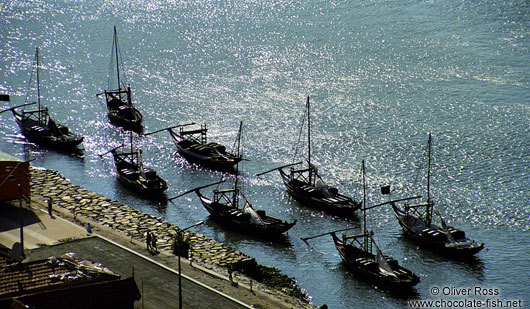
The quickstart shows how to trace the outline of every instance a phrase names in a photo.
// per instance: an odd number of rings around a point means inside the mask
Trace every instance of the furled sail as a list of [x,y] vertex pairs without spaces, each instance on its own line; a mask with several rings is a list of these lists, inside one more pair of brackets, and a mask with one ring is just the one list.
[[260,224],[264,225],[265,224],[261,218],[252,207],[248,202],[247,202],[243,208],[243,212],[246,213],[248,213],[250,215],[250,219],[253,223]]
[[376,245],[377,253],[376,257],[379,267],[379,269],[384,275],[397,277],[397,275],[395,274],[390,266],[386,260],[385,260],[383,255],[379,248]]

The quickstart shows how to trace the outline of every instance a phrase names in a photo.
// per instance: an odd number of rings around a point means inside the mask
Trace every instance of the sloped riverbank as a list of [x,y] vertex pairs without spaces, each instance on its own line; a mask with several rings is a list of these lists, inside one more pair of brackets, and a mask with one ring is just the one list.
[[[92,221],[96,224],[118,232],[137,242],[145,243],[147,232],[151,232],[157,236],[157,248],[162,252],[170,254],[174,251],[174,243],[179,227],[175,226],[163,219],[140,211],[104,196],[90,191],[65,179],[61,174],[55,171],[37,168],[31,168],[31,199],[40,200],[46,203],[51,199],[54,210],[59,208],[71,214],[74,220],[82,218],[89,222]],[[230,278],[237,273],[237,283],[263,291],[298,307],[315,308],[309,302],[309,297],[296,284],[295,280],[283,274],[278,270],[272,267],[259,265],[255,259],[230,247],[197,233],[186,230],[182,233],[189,242],[192,263],[222,275],[228,274]]]

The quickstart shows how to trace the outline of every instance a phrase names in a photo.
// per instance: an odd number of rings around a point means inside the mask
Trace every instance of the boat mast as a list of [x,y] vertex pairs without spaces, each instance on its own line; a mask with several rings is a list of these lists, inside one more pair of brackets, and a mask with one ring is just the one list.
[[129,84],[127,87],[127,102],[129,106],[132,106],[132,102],[131,89]]
[[[362,172],[363,192],[363,204],[362,208],[363,214],[363,234],[365,234],[366,234],[366,224],[367,226],[366,217],[366,188],[365,169],[365,162],[366,161],[362,160]],[[368,248],[368,243],[369,239],[365,235],[364,238],[364,249],[367,250]]]
[[427,201],[429,204],[430,200],[430,176],[431,158],[431,133],[429,133],[428,140],[428,165],[427,184]]
[[132,131],[129,131],[130,135],[129,133],[130,147],[130,151],[132,154],[133,150],[133,140]]
[[431,134],[429,131],[428,140],[428,162],[427,183],[427,201],[426,218],[427,222],[430,226],[431,223],[432,217],[432,208],[430,196],[430,176],[431,170],[430,172],[431,164]]
[[[238,188],[239,168],[238,169],[239,163],[239,161],[236,165],[236,169],[234,187],[233,200],[233,204],[232,206],[238,207],[238,193],[239,195]],[[240,121],[240,125],[237,140],[237,156],[239,159],[240,155],[240,148],[242,129],[242,121]]]
[[[134,156],[133,151],[134,153],[133,140],[133,135],[132,131],[129,131],[130,149],[130,153],[131,154],[126,156],[128,157],[130,156],[130,159],[131,163],[134,163]],[[136,156],[136,165],[139,166],[140,169],[144,169],[143,168],[141,165],[139,151],[137,151]],[[144,171],[140,170],[141,173],[144,173],[142,172]]]
[[[118,50],[118,42],[117,35],[116,26],[114,26],[114,39],[115,53],[116,63],[117,73],[118,89],[121,90],[120,75],[119,65]],[[120,95],[121,97],[121,94]]]
[[37,82],[37,92],[38,110],[38,122],[41,123],[42,116],[41,113],[41,109],[40,90],[39,69],[39,64],[38,47],[36,47],[36,52],[35,56],[36,60],[36,64]]
[[307,98],[307,112],[308,122],[307,120],[308,126],[308,157],[309,177],[309,183],[310,185],[313,183],[312,180],[312,175],[311,156],[311,136],[310,131],[311,127],[310,122],[310,108],[309,95]]

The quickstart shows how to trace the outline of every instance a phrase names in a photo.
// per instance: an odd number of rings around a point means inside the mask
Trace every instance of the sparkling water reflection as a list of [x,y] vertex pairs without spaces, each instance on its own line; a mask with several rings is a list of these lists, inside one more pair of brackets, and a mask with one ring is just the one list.
[[[126,75],[133,89],[133,99],[144,113],[146,132],[189,121],[208,124],[210,139],[232,147],[240,119],[244,124],[244,154],[249,160],[243,164],[242,184],[248,197],[260,208],[279,218],[298,221],[283,244],[273,244],[225,230],[209,220],[196,230],[257,258],[260,263],[271,265],[296,278],[318,306],[325,303],[334,308],[378,306],[402,307],[407,301],[363,285],[346,270],[328,237],[314,239],[308,246],[298,238],[359,223],[327,216],[301,207],[288,198],[276,172],[256,179],[255,174],[292,161],[306,95],[312,96],[314,158],[326,180],[356,198],[360,196],[359,180],[360,160],[366,160],[370,186],[368,199],[372,204],[383,201],[377,186],[391,183],[394,198],[418,193],[424,174],[418,172],[428,132],[434,133],[434,171],[431,194],[450,222],[486,243],[486,250],[480,253],[476,265],[461,264],[418,249],[403,237],[389,209],[381,207],[370,212],[369,225],[375,230],[380,246],[422,277],[417,289],[418,298],[431,298],[429,286],[470,287],[476,285],[499,288],[504,299],[528,297],[524,291],[529,284],[526,256],[530,243],[529,178],[529,79],[529,4],[524,1],[437,2],[335,1],[126,1],[37,1],[27,2],[13,1],[1,4],[0,15],[5,22],[0,28],[0,91],[12,94],[12,106],[24,101],[32,58],[36,45],[41,49],[43,101],[57,118],[85,137],[83,156],[72,156],[32,147],[33,164],[57,170],[76,183],[183,227],[208,217],[197,199],[190,195],[162,205],[131,194],[116,182],[111,157],[98,155],[128,140],[127,133],[108,124],[103,102],[94,96],[106,86],[113,25],[117,25]],[[196,186],[214,182],[227,175],[195,167],[174,154],[176,150],[167,133],[133,139],[143,151],[146,164],[157,169],[169,184],[168,197]],[[1,115],[2,151],[25,156],[16,124],[7,112]]]

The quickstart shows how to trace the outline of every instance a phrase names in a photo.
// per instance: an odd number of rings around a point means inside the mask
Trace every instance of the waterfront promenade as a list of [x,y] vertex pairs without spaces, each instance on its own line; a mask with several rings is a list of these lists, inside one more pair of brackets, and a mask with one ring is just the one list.
[[[72,212],[68,209],[54,205],[51,216],[48,212],[47,203],[40,195],[35,195],[30,206],[23,207],[24,245],[27,260],[34,260],[56,256],[69,252],[74,252],[79,256],[99,263],[126,278],[134,275],[138,287],[142,293],[142,299],[135,304],[135,308],[178,308],[178,259],[165,245],[155,254],[150,253],[139,235],[134,236],[115,229],[80,213]],[[227,273],[223,273],[222,268],[217,271],[209,267],[182,258],[183,287],[183,308],[314,308],[314,306],[260,284],[241,274],[234,273],[230,281]],[[14,242],[20,241],[20,209],[17,202],[10,206],[3,205],[0,210],[0,243],[10,248]],[[87,232],[86,227],[89,222],[92,227],[92,233]]]

